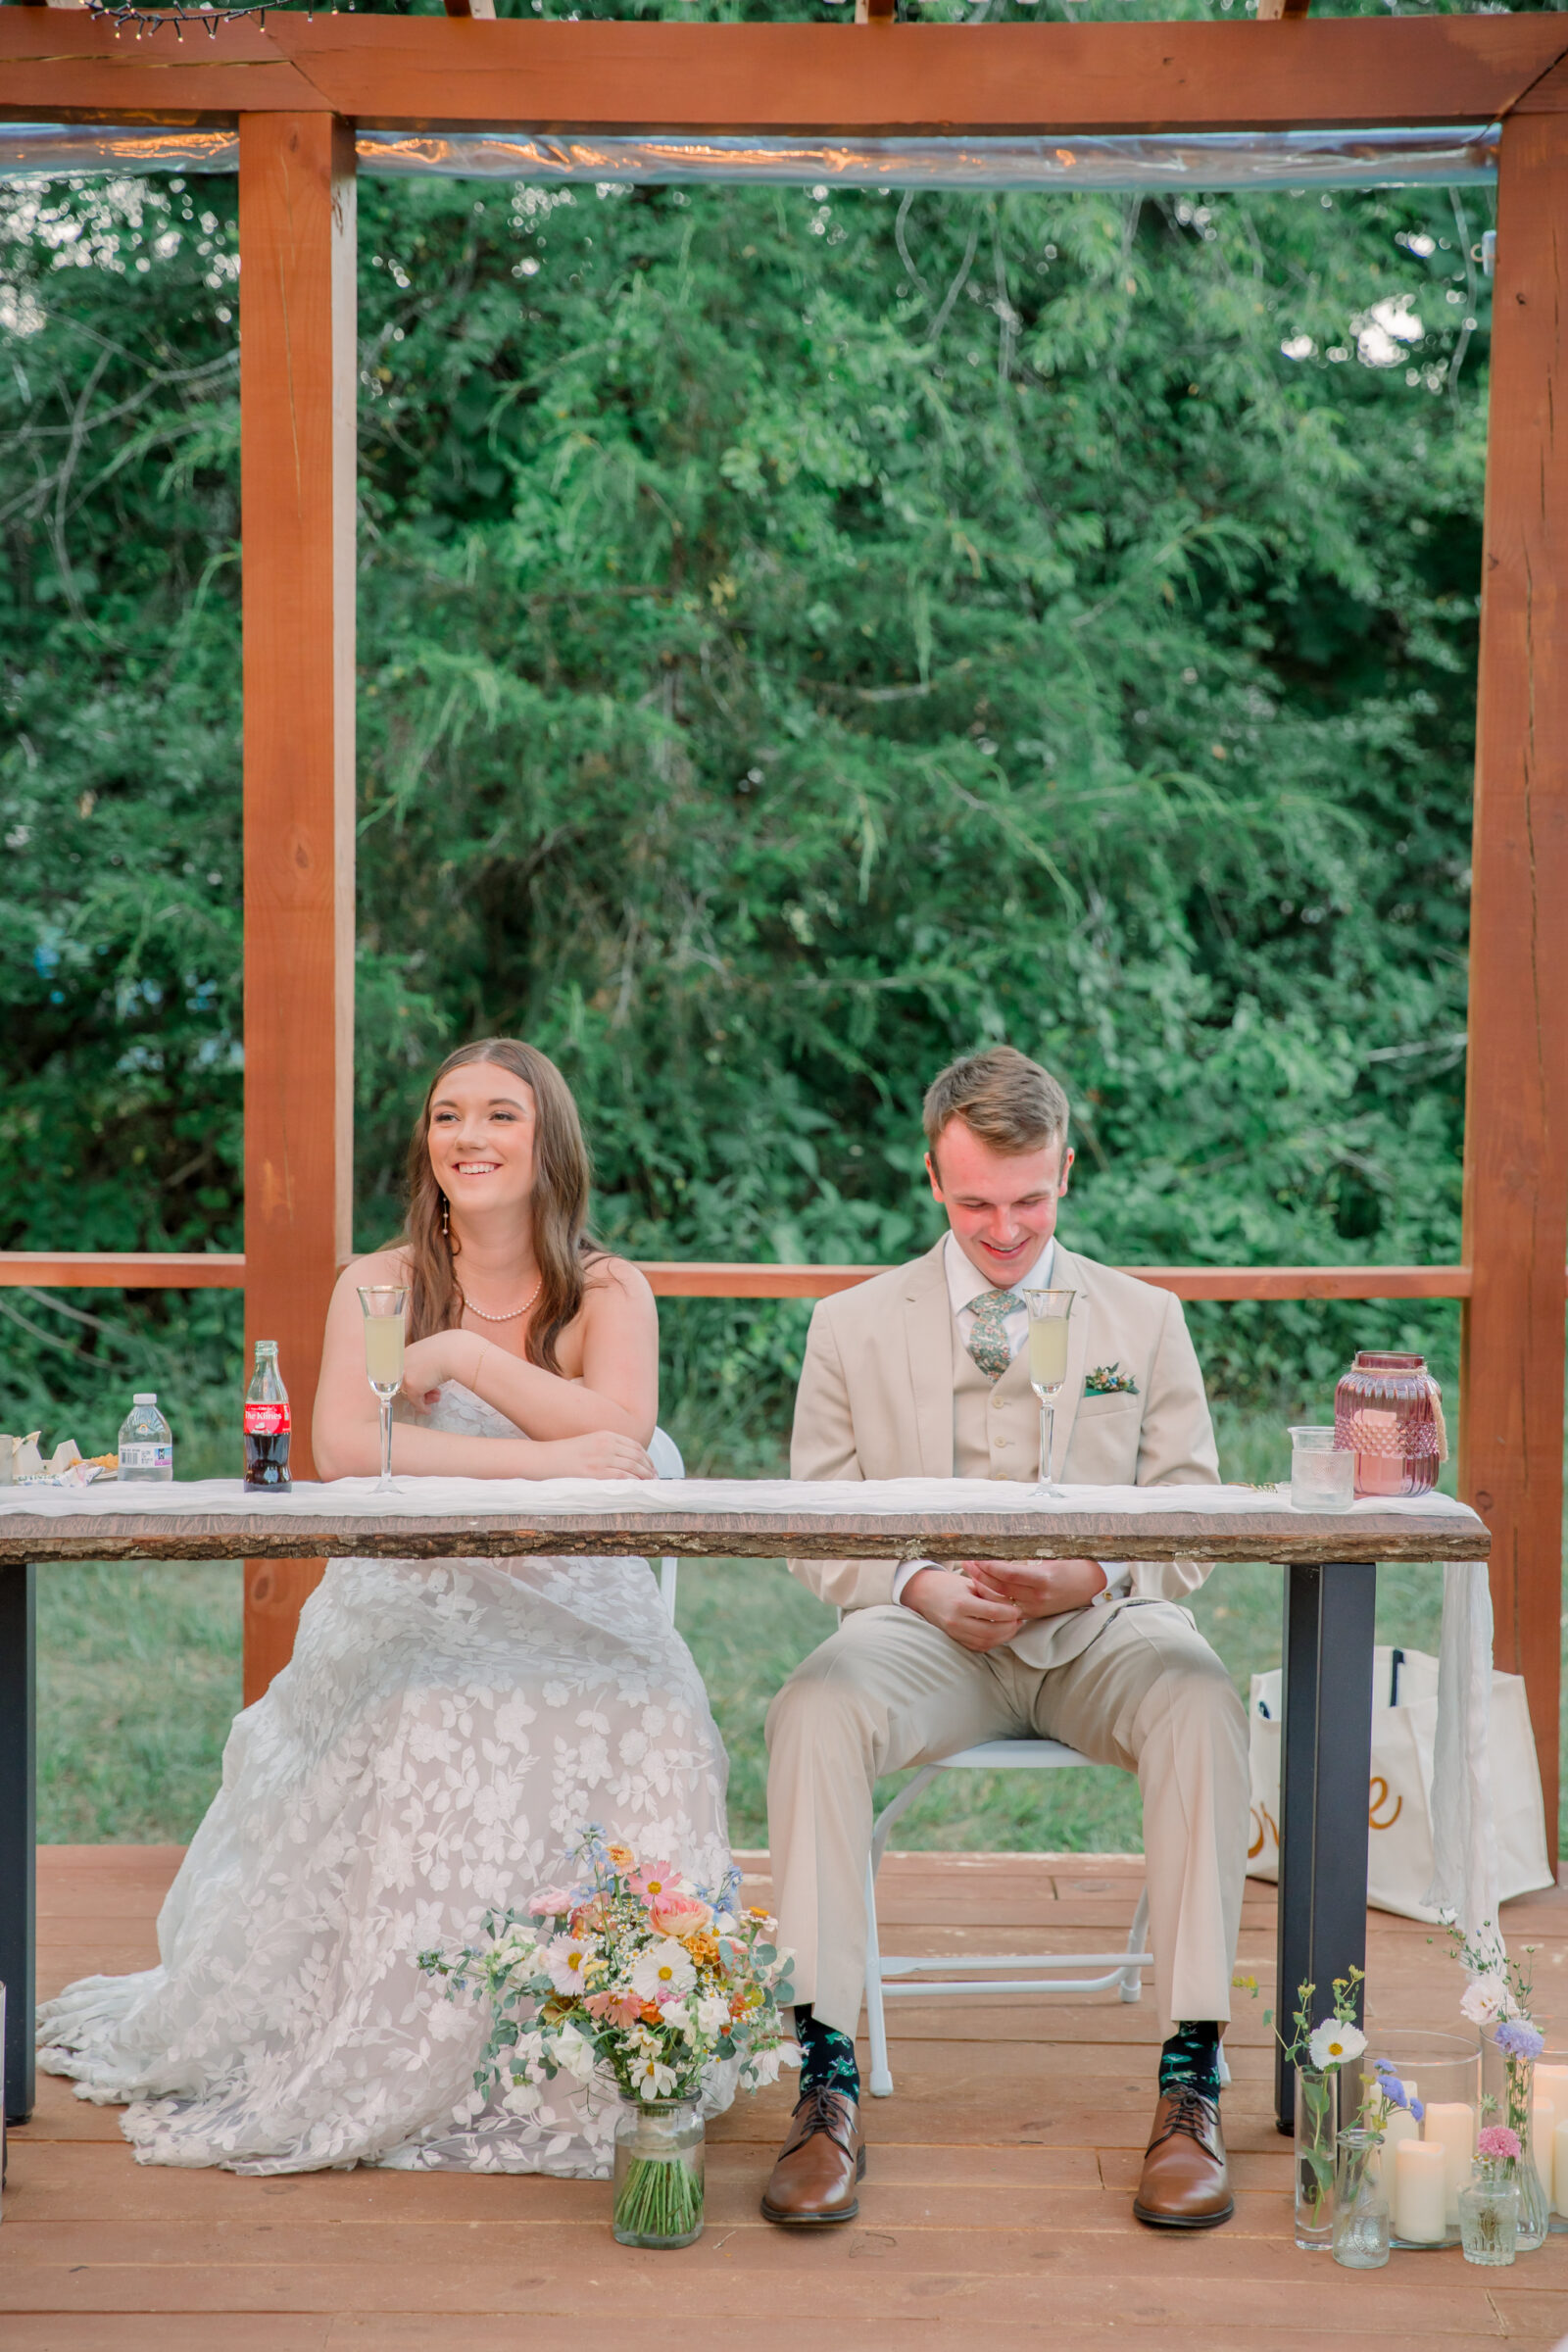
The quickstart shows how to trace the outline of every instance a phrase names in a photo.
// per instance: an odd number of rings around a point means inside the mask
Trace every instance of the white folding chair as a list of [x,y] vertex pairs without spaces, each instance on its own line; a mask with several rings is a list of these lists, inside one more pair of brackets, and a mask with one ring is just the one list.
[[[684,1465],[680,1450],[668,1434],[657,1426],[647,1449],[659,1478],[684,1478]],[[677,1572],[677,1558],[665,1555],[661,1561],[660,1574],[661,1598],[672,1622],[675,1614]]]
[[[865,1993],[870,2059],[870,2093],[880,2098],[893,2094],[894,2083],[888,2063],[885,1999],[891,1997],[942,1997],[1030,1992],[1084,1993],[1116,1989],[1125,2003],[1141,1999],[1142,1971],[1153,1963],[1147,1947],[1148,1890],[1143,1886],[1124,1951],[985,1956],[962,1954],[958,1960],[881,1954],[875,1901],[876,1878],[894,1823],[942,1771],[955,1770],[1054,1770],[1086,1767],[1091,1760],[1062,1742],[1049,1739],[1017,1738],[983,1741],[918,1770],[875,1819],[865,1886],[867,1943]],[[930,1974],[956,1965],[969,1973],[958,1977]],[[1060,1977],[1063,1970],[1093,1970],[1095,1974]]]

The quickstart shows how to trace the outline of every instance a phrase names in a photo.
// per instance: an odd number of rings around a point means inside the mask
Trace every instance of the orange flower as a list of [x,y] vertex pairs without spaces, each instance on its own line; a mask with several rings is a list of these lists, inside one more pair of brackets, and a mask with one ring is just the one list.
[[650,2026],[658,2026],[662,2021],[662,2012],[657,2002],[644,2002],[641,2008],[641,2023]]
[[620,1842],[610,1842],[606,1848],[607,1858],[617,1872],[624,1873],[634,1868],[636,1863],[636,1857],[632,1847]]

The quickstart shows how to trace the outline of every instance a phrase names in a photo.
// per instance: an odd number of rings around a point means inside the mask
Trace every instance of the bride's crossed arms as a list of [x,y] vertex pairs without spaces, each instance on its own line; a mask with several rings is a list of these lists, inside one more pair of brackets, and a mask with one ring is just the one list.
[[428,1412],[448,1382],[466,1388],[526,1434],[492,1437],[397,1421],[391,1442],[394,1472],[491,1477],[652,1477],[646,1449],[658,1413],[658,1321],[653,1292],[637,1268],[599,1250],[582,1235],[587,1171],[569,1095],[550,1064],[539,1055],[531,1084],[504,1063],[478,1059],[443,1073],[411,1149],[408,1239],[352,1263],[339,1278],[329,1308],[313,1427],[314,1463],[322,1479],[372,1474],[379,1468],[378,1410],[366,1375],[360,1287],[391,1284],[410,1293],[403,1395],[417,1411]]

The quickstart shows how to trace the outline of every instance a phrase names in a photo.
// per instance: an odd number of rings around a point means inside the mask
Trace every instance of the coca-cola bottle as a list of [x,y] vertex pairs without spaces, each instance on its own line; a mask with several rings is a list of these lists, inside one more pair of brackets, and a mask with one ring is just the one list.
[[256,1342],[256,1366],[244,1403],[245,1488],[272,1492],[289,1492],[291,1485],[289,1466],[291,1423],[287,1393],[277,1368],[277,1342]]

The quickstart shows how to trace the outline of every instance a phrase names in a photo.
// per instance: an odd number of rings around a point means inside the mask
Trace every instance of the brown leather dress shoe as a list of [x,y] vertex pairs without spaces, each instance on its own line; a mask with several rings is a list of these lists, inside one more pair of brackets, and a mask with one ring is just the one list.
[[864,2177],[865,2159],[856,2102],[841,2092],[819,2087],[805,2091],[795,2109],[791,2132],[777,2160],[761,2201],[761,2214],[769,2221],[784,2227],[815,2227],[850,2222],[858,2213],[858,2183]]
[[1217,2102],[1188,2087],[1178,2087],[1161,2094],[1133,2210],[1136,2218],[1152,2227],[1196,2230],[1217,2227],[1232,2217],[1234,2206]]

